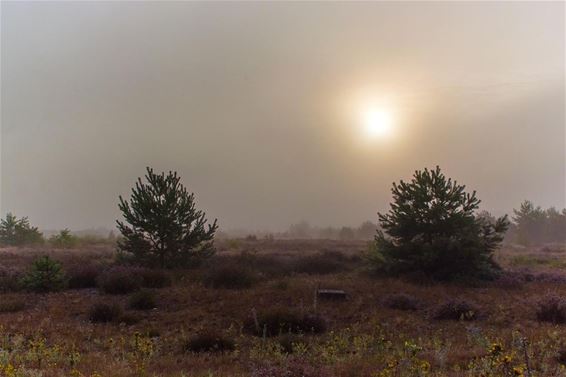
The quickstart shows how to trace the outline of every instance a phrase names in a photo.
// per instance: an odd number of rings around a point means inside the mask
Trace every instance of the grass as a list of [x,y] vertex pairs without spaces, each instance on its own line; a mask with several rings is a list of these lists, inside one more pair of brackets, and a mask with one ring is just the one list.
[[[566,325],[558,324],[564,305],[541,301],[541,292],[552,292],[560,297],[566,297],[566,278],[550,263],[537,263],[528,267],[511,263],[518,256],[563,260],[561,254],[533,250],[502,250],[496,259],[512,272],[504,285],[496,282],[476,287],[448,284],[418,284],[400,279],[369,276],[358,258],[367,243],[317,240],[249,240],[241,239],[237,250],[218,242],[219,258],[227,262],[241,260],[243,250],[254,250],[252,270],[262,278],[248,289],[214,289],[201,284],[210,267],[165,272],[174,282],[152,290],[160,303],[155,310],[128,310],[130,295],[108,295],[96,289],[74,289],[45,294],[17,291],[0,294],[0,308],[4,302],[26,303],[15,311],[7,310],[0,313],[0,375],[113,377],[156,376],[275,376],[288,375],[353,377],[378,376],[526,376],[527,361],[531,376],[566,376],[561,366],[566,358]],[[103,245],[84,249],[0,249],[0,259],[8,274],[16,276],[25,271],[37,255],[50,255],[71,272],[75,266],[90,265],[103,266],[103,272],[110,271],[114,247]],[[321,254],[328,251],[341,253],[330,255],[348,266],[330,273],[298,273],[289,268],[267,273],[274,266],[292,266],[304,256]],[[452,320],[436,320],[433,315],[440,306],[456,298],[473,304],[479,316],[472,322],[455,315]],[[289,333],[289,323],[310,313],[316,313],[325,320],[325,332],[298,331]],[[266,314],[282,307],[291,313],[282,325],[279,316],[268,329],[267,337],[257,336],[255,322],[248,331],[254,307],[259,323],[267,323]],[[316,287],[331,287],[345,290],[349,296],[348,301],[314,301]],[[111,316],[106,322],[89,321],[90,309],[100,303],[109,304]],[[190,340],[207,333],[209,342],[191,352],[187,346]],[[406,307],[405,297],[395,299],[391,308],[383,299],[402,293],[410,298]],[[217,334],[232,343],[233,347],[216,344]],[[548,322],[539,313],[543,308],[550,317]],[[412,310],[412,302],[418,302],[417,310]]]

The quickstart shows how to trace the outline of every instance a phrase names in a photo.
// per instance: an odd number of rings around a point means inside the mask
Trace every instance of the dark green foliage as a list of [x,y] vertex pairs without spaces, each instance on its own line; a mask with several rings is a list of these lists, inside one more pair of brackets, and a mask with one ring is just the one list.
[[378,215],[381,228],[377,233],[375,247],[370,253],[370,261],[380,270],[392,273],[408,273],[421,272],[435,279],[444,280],[467,277],[480,278],[492,277],[499,269],[492,257],[495,250],[501,242],[509,224],[506,215],[491,222],[486,216],[476,216],[475,212],[478,208],[480,200],[476,198],[475,191],[471,194],[465,192],[465,186],[446,178],[438,166],[435,170],[416,171],[411,182],[394,183],[392,188],[393,202],[388,213]]
[[325,319],[315,314],[301,314],[287,308],[274,308],[258,314],[256,319],[252,316],[246,319],[244,323],[244,330],[248,333],[258,336],[276,336],[288,333],[301,334],[317,334],[324,333],[327,327]]
[[126,294],[138,290],[142,287],[143,280],[137,269],[118,266],[110,269],[104,272],[98,277],[97,282],[98,287],[105,293],[112,294]]
[[0,220],[0,245],[7,246],[17,246],[37,244],[42,243],[44,240],[41,232],[39,232],[37,227],[32,227],[29,222],[28,218],[24,217],[19,219],[11,213],[8,213],[5,218]]
[[156,302],[155,295],[152,291],[146,290],[140,290],[140,291],[133,293],[129,298],[128,304],[131,309],[142,310],[148,310],[156,308]]
[[174,172],[155,174],[151,168],[147,168],[146,183],[139,178],[134,188],[129,203],[120,197],[119,209],[123,212],[125,222],[117,221],[118,227],[123,237],[118,242],[118,247],[120,251],[133,257],[136,262],[164,267],[170,267],[194,263],[203,258],[211,255],[214,251],[213,245],[214,235],[218,227],[216,220],[211,224],[206,225],[205,213],[195,208],[194,194],[189,194],[186,189],[180,182],[180,178]]
[[241,289],[250,288],[257,281],[257,277],[251,269],[238,263],[230,264],[225,263],[217,266],[212,266],[207,272],[204,277],[204,281],[205,285],[214,288]]
[[29,290],[42,293],[54,291],[58,291],[64,288],[66,283],[65,279],[65,275],[62,269],[61,264],[47,256],[43,256],[34,261],[30,270],[23,278],[23,284]]
[[215,332],[203,332],[190,338],[184,345],[184,350],[190,352],[198,353],[205,352],[222,352],[233,351],[235,348],[235,344],[233,340]]
[[79,242],[78,237],[72,235],[69,229],[63,229],[57,234],[49,238],[49,243],[53,246],[57,248],[72,248],[77,246]]
[[120,306],[116,304],[98,303],[91,307],[89,314],[89,320],[94,323],[105,323],[114,321],[119,319],[122,313],[122,310]]
[[476,320],[479,316],[479,308],[475,304],[462,300],[449,300],[436,308],[433,314],[433,318],[439,320],[458,320],[469,321]]

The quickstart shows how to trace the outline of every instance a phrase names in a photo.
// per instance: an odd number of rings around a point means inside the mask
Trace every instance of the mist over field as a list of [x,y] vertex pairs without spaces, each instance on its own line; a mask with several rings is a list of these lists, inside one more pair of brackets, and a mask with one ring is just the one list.
[[[1,212],[25,216],[42,229],[114,228],[119,194],[125,196],[147,165],[159,171],[175,170],[209,216],[218,219],[222,230],[238,229],[280,231],[304,220],[315,226],[357,226],[367,220],[377,222],[376,212],[386,210],[391,199],[391,182],[409,178],[415,170],[440,165],[447,175],[477,191],[483,208],[495,214],[511,213],[526,198],[543,207],[566,207],[564,45],[564,2],[372,3],[221,3],[159,2],[3,2],[1,6]],[[361,113],[374,102],[392,114],[393,132],[388,139],[369,139],[362,129]]]

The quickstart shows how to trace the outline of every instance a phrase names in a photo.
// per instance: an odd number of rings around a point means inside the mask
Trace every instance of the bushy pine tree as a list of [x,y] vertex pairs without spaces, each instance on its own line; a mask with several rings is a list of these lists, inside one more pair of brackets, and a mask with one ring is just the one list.
[[203,211],[196,209],[195,205],[194,194],[189,194],[185,187],[180,183],[180,177],[173,172],[157,174],[148,166],[145,182],[140,178],[133,189],[129,202],[120,197],[119,209],[123,212],[124,222],[118,220],[117,225],[123,237],[118,241],[118,249],[125,254],[133,257],[137,262],[168,267],[190,264],[210,255],[214,252],[213,243],[215,232],[218,228],[216,219],[212,224],[208,224]]
[[18,246],[42,243],[44,241],[42,233],[35,227],[31,226],[27,217],[23,217],[19,219],[11,213],[8,213],[5,218],[0,220],[0,245],[9,246]]
[[380,226],[370,258],[380,269],[395,273],[406,272],[420,272],[435,279],[445,280],[457,277],[490,277],[498,268],[492,258],[493,253],[500,243],[509,224],[506,215],[491,222],[487,216],[477,216],[475,212],[480,204],[475,192],[470,194],[465,192],[465,186],[446,178],[438,166],[433,170],[416,171],[410,182],[394,183],[392,188],[393,200],[389,212],[378,215]]

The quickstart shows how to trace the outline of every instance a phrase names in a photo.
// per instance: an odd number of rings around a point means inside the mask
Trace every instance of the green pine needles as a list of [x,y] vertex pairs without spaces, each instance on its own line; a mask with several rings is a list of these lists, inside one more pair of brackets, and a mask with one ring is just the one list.
[[434,279],[447,280],[461,277],[468,278],[487,278],[494,275],[499,269],[493,259],[493,253],[501,242],[509,224],[506,216],[491,221],[488,216],[479,216],[475,213],[480,203],[475,191],[470,194],[465,192],[465,187],[444,176],[439,167],[433,170],[416,171],[410,182],[394,183],[392,188],[393,200],[389,212],[378,214],[381,229],[379,230],[375,240],[375,246],[370,254],[370,259],[378,269],[392,273],[422,273]]
[[122,236],[118,243],[119,251],[132,258],[139,263],[164,267],[183,266],[194,263],[214,253],[213,241],[215,233],[218,227],[216,219],[212,224],[208,224],[203,211],[196,209],[195,205],[194,194],[189,194],[185,187],[180,183],[180,177],[174,172],[157,174],[148,166],[144,182],[140,177],[133,189],[130,200],[126,201],[120,196],[119,209],[123,212],[124,222],[118,220],[117,224]]

